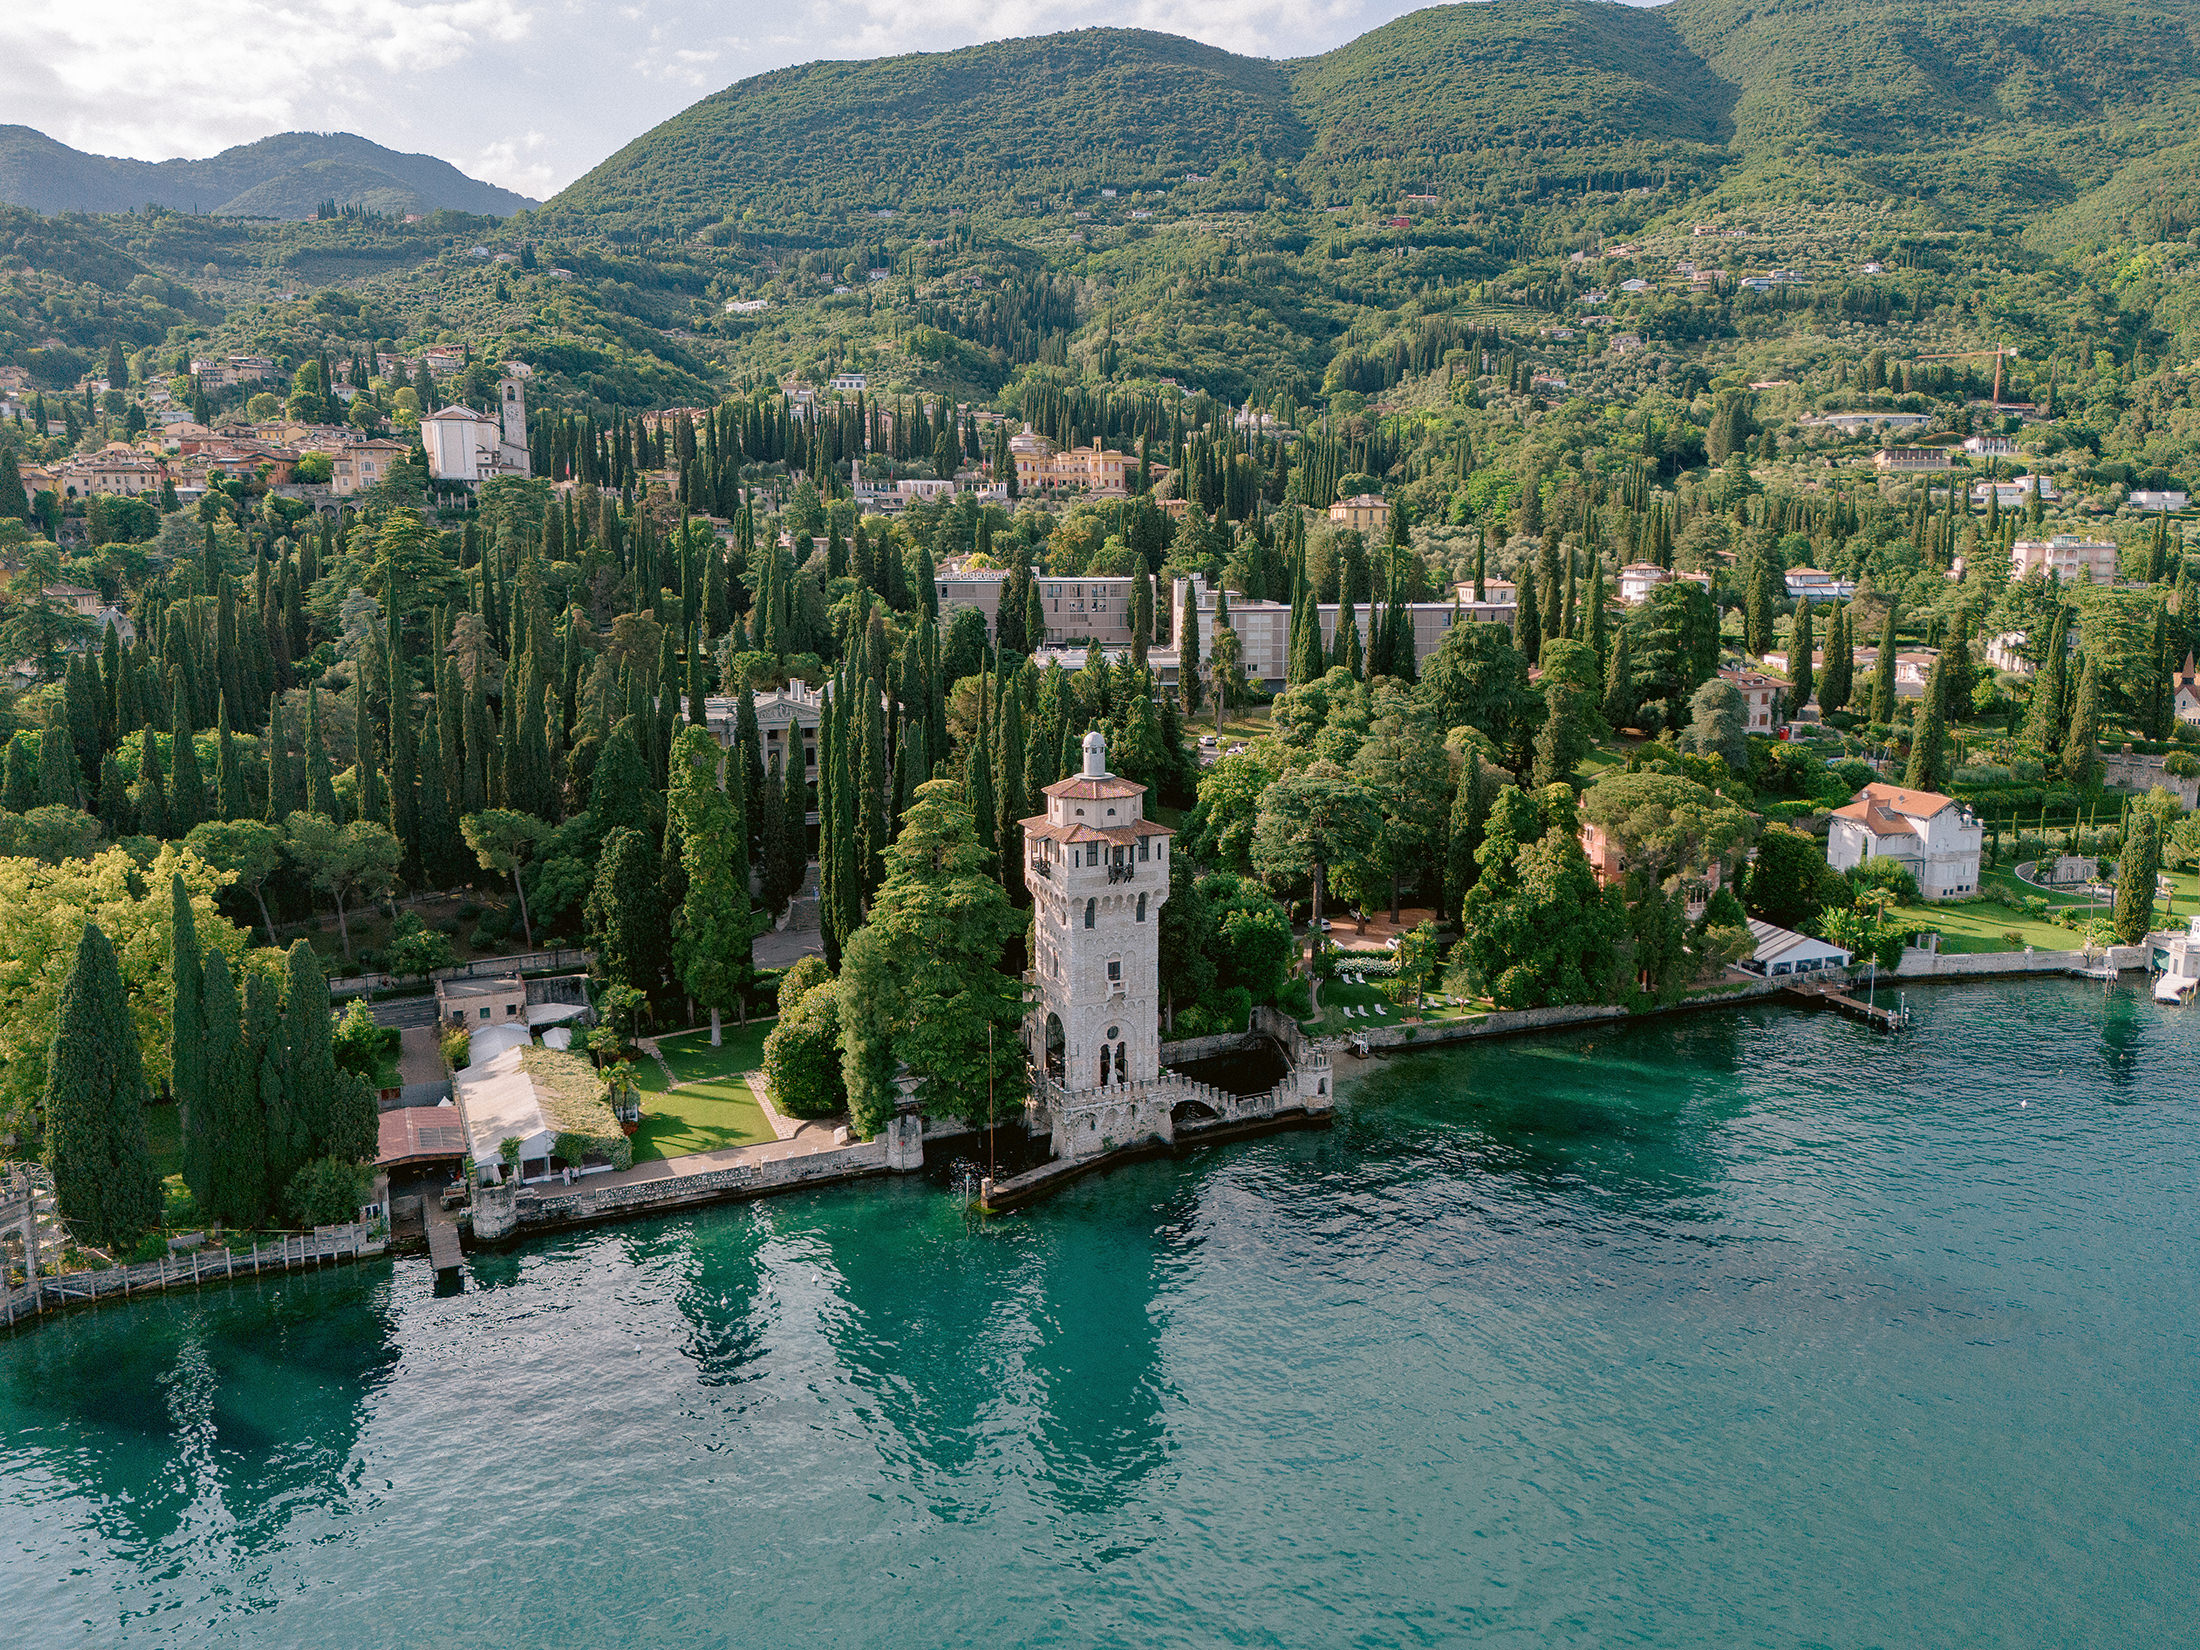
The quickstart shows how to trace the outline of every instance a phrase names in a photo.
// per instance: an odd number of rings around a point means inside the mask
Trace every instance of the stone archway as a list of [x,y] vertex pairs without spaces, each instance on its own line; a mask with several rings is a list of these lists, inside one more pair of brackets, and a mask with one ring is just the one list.
[[1046,1020],[1044,1035],[1044,1067],[1049,1079],[1058,1084],[1066,1083],[1066,1041],[1063,1026],[1058,1014],[1050,1012]]

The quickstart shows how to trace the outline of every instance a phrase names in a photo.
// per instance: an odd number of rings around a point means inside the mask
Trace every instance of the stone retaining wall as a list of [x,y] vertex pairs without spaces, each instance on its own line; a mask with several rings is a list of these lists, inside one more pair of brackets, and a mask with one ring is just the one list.
[[1782,979],[1754,979],[1636,1014],[1619,1005],[1572,1005],[1513,1011],[1498,1011],[1465,1020],[1424,1022],[1416,1026],[1382,1025],[1341,1034],[1338,1040],[1346,1045],[1363,1042],[1371,1049],[1422,1048],[1489,1037],[1513,1035],[1588,1023],[1678,1012],[1774,995],[1797,981]]
[[2103,951],[2034,951],[1987,953],[1946,953],[1907,949],[1892,977],[1904,980],[1945,977],[2011,976],[2033,974],[2066,974],[2072,970],[2106,965],[2121,970],[2147,967],[2152,945],[2112,946]]
[[890,1166],[887,1141],[882,1138],[809,1154],[738,1165],[710,1172],[551,1193],[522,1191],[514,1200],[518,1234],[612,1218],[629,1218],[704,1202],[759,1195],[796,1186],[838,1182],[887,1172]]
[[1240,1050],[1254,1037],[1253,1032],[1220,1034],[1204,1037],[1162,1042],[1159,1049],[1160,1061],[1164,1067],[1199,1061]]

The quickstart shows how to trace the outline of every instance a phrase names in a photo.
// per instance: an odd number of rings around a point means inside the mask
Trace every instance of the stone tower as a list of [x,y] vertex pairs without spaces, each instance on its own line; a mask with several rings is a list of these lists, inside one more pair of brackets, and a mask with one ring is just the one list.
[[1096,730],[1084,736],[1082,772],[1045,788],[1046,812],[1023,821],[1026,881],[1034,903],[1034,997],[1026,1019],[1025,1040],[1032,1063],[1057,1088],[1072,1094],[1126,1084],[1152,1083],[1160,1074],[1159,922],[1169,892],[1171,829],[1143,817],[1144,786],[1107,773],[1105,736]]
[[516,376],[505,376],[499,383],[498,457],[506,472],[525,476],[530,473],[530,453],[523,382]]

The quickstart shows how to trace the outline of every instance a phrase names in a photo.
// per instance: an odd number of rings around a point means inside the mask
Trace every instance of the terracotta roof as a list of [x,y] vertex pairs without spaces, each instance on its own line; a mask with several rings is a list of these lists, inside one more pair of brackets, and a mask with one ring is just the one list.
[[1050,797],[1086,800],[1118,799],[1143,795],[1145,786],[1118,776],[1109,775],[1096,779],[1086,777],[1080,774],[1044,787],[1044,794]]
[[1168,837],[1174,834],[1171,828],[1154,821],[1145,820],[1126,825],[1098,826],[1080,821],[1059,825],[1051,824],[1044,814],[1023,820],[1021,824],[1027,837],[1069,843],[1095,841],[1131,846],[1143,837]]
[[1958,804],[1952,798],[1943,794],[1909,789],[1880,783],[1871,783],[1855,794],[1855,801],[1872,801],[1892,812],[1920,819],[1929,819]]
[[1873,800],[1860,800],[1831,811],[1833,817],[1848,819],[1862,824],[1875,836],[1916,836],[1916,827],[1910,818],[1889,811],[1885,806]]

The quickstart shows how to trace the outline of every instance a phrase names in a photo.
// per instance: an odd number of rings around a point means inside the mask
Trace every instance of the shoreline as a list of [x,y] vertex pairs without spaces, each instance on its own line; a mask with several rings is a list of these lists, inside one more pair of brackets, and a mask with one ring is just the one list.
[[[509,1252],[541,1238],[632,1220],[662,1218],[726,1203],[747,1202],[794,1190],[834,1188],[916,1172],[889,1167],[882,1143],[871,1141],[781,1158],[773,1164],[700,1174],[677,1171],[620,1191],[660,1190],[660,1194],[607,1199],[559,1197],[544,1200],[562,1204],[496,1238],[465,1238],[466,1252]],[[1328,1046],[1335,1100],[1400,1054],[1434,1052],[1485,1039],[1523,1037],[1591,1024],[1640,1021],[1790,997],[1782,1006],[1800,1010],[1812,1006],[1789,979],[1751,978],[1671,1004],[1632,1011],[1618,1005],[1578,1005],[1496,1012],[1461,1021],[1378,1027]],[[1296,1111],[1199,1128],[1172,1141],[1146,1140],[1084,1158],[1050,1161],[1030,1187],[990,1212],[1021,1213],[1079,1180],[1141,1162],[1188,1155],[1199,1148],[1331,1126],[1333,1110]],[[227,1280],[238,1272],[169,1261],[162,1275],[124,1283],[120,1273],[80,1295],[53,1279],[9,1294],[29,1297],[37,1290],[64,1297],[48,1303],[23,1301],[0,1324],[7,1331],[83,1306]],[[2079,953],[1970,953],[2016,965],[1885,975],[1885,982],[1903,987],[2075,975]],[[411,1247],[349,1240],[347,1260],[396,1259]],[[2119,975],[2144,966],[2147,946],[2115,948],[2138,956],[2101,960]],[[967,1125],[947,1123],[923,1137],[927,1144],[982,1133]],[[1809,984],[1846,982],[1850,976],[1807,976]],[[312,1257],[323,1264],[338,1257],[333,1252]],[[1355,1052],[1357,1041],[1370,1043],[1369,1054]]]

